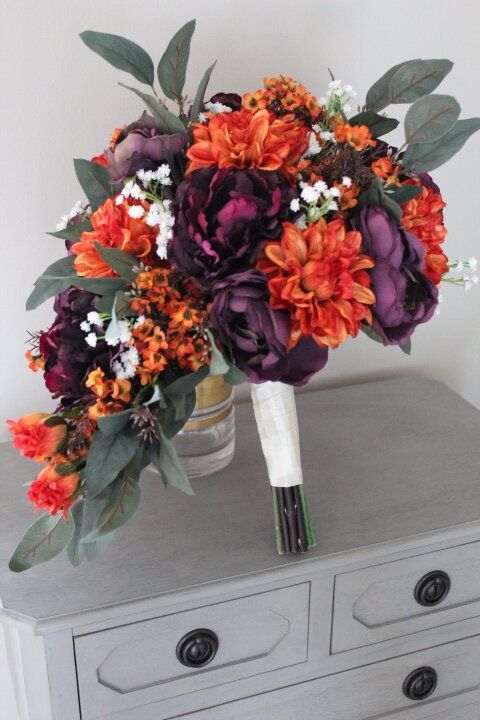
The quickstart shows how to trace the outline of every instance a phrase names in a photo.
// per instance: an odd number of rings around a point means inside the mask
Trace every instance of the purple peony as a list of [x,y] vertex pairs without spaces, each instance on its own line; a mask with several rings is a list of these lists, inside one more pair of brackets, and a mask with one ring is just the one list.
[[110,366],[112,350],[105,342],[98,342],[95,348],[90,347],[85,340],[86,334],[80,327],[80,323],[86,319],[88,313],[95,309],[96,295],[81,289],[72,287],[57,295],[54,306],[57,315],[51,327],[40,335],[40,351],[46,360],[44,371],[45,384],[54,398],[62,398],[62,403],[69,404],[89,393],[84,384],[88,372],[94,367],[100,366],[108,370]]
[[438,302],[438,289],[423,273],[424,267],[424,247],[419,239],[396,222],[382,209],[371,206],[362,208],[358,216],[352,220],[353,227],[361,232],[363,240],[363,251],[375,259],[375,267],[369,271],[372,281],[372,288],[377,300],[372,308],[374,319],[372,328],[382,339],[385,345],[402,345],[413,333],[417,325],[428,321],[432,316]]
[[114,150],[110,149],[106,151],[108,162],[107,169],[114,183],[118,183],[123,181],[125,177],[133,175],[140,169],[151,170],[157,169],[159,165],[167,161],[167,154],[176,154],[181,152],[186,146],[188,142],[188,137],[186,133],[163,134],[158,128],[153,118],[144,112],[140,119],[125,127],[118,136]]
[[169,246],[169,261],[184,274],[190,277],[203,289],[209,289],[216,280],[246,269],[251,266],[266,241],[279,238],[282,230],[282,221],[286,219],[294,191],[286,180],[276,173],[253,169],[205,168],[196,171],[178,187],[176,195],[177,216],[173,238]]
[[293,349],[289,350],[288,345],[291,329],[289,315],[286,311],[273,309],[269,303],[269,294],[266,276],[259,270],[254,269],[236,274],[216,283],[213,287],[213,299],[210,318],[212,325],[223,343],[230,348],[235,363],[254,384],[266,381],[280,381],[294,385],[304,385],[315,372],[323,368],[327,362],[328,352],[327,348],[321,348],[309,338],[300,341]]

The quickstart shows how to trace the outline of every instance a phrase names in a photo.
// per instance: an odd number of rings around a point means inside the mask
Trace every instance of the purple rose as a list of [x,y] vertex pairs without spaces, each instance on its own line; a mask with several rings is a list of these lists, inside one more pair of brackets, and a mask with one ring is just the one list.
[[106,151],[108,162],[107,169],[114,183],[122,182],[125,177],[133,175],[140,169],[151,170],[157,169],[159,165],[167,161],[167,154],[178,154],[187,146],[188,138],[186,133],[163,134],[158,128],[153,118],[144,112],[139,120],[132,123],[123,129],[117,139],[114,150],[110,149]]
[[294,192],[288,182],[276,173],[253,169],[215,168],[204,168],[196,171],[178,187],[175,200],[177,213],[174,235],[169,247],[169,261],[185,275],[191,277],[202,289],[209,289],[216,280],[251,267],[265,242],[280,237],[282,229],[282,221],[286,219]]
[[210,103],[220,103],[228,107],[233,111],[239,110],[242,105],[242,100],[241,96],[235,93],[229,93],[219,92],[210,98]]
[[328,348],[321,348],[309,338],[300,341],[293,349],[289,350],[288,345],[291,329],[289,315],[286,311],[273,309],[269,303],[269,294],[266,276],[260,270],[252,269],[231,276],[213,285],[213,299],[210,318],[212,325],[223,343],[230,348],[235,363],[254,384],[266,381],[280,381],[294,385],[304,385],[314,373],[325,366],[328,355]]
[[394,221],[384,210],[377,207],[369,206],[362,209],[357,217],[352,220],[353,227],[361,233],[363,240],[363,251],[375,259],[375,267],[369,271],[376,300],[372,309],[374,318],[372,328],[382,338],[384,345],[402,345],[413,333],[417,325],[428,321],[434,313],[438,300],[438,290],[434,283],[424,275],[424,247],[420,240],[413,234]]
[[45,383],[54,398],[62,398],[62,404],[67,405],[90,393],[84,385],[88,372],[95,367],[101,367],[108,371],[112,360],[112,349],[103,341],[99,341],[95,348],[90,347],[85,340],[86,334],[80,327],[80,323],[86,319],[88,313],[94,310],[97,296],[79,288],[72,287],[57,295],[54,306],[57,315],[51,327],[40,335],[39,348],[46,361],[44,372]]

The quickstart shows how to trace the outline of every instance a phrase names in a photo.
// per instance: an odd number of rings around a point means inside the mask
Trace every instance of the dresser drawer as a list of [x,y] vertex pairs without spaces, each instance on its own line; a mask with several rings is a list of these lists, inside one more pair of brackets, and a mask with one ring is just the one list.
[[[480,638],[477,637],[379,663],[367,667],[296,685],[188,716],[189,720],[310,720],[390,720],[480,720]],[[412,700],[405,696],[406,680],[415,670],[428,667],[434,671],[437,679],[435,688],[428,698]],[[471,704],[476,702],[477,711],[475,715]],[[148,720],[154,716],[148,714],[144,717]]]
[[75,638],[75,647],[82,720],[89,720],[106,713],[140,706],[242,679],[307,661],[309,601],[309,582],[293,586],[94,633]]
[[334,616],[331,649],[333,653],[341,652],[459,621],[480,615],[480,543],[477,542],[337,575],[335,579],[334,604]]

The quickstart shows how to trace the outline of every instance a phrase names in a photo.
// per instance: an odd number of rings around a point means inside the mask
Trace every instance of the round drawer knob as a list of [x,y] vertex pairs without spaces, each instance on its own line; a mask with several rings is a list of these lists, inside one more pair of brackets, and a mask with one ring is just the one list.
[[188,667],[198,668],[203,667],[210,663],[214,658],[217,652],[219,644],[218,637],[213,631],[206,629],[198,629],[188,633],[179,641],[176,651],[177,658],[179,662]]
[[447,573],[440,571],[433,571],[428,573],[420,579],[415,588],[414,595],[416,601],[421,605],[427,607],[435,606],[444,600],[448,594],[451,586],[451,580]]
[[437,673],[432,667],[421,667],[410,673],[405,680],[403,686],[403,692],[406,697],[412,700],[422,700],[427,698],[435,691],[437,684]]

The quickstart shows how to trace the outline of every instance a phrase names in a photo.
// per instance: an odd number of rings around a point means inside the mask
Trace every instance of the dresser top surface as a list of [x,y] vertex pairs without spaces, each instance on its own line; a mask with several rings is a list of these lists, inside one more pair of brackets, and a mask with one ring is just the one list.
[[9,572],[7,559],[34,517],[23,486],[35,473],[37,467],[20,457],[8,443],[0,446],[0,597],[5,608],[39,620],[170,592],[184,588],[325,557],[462,524],[480,519],[480,412],[441,383],[419,378],[402,378],[297,395],[304,476],[318,543],[306,556],[276,556],[272,523],[271,497],[251,404],[237,405],[237,450],[232,464],[222,472],[194,481],[195,497],[186,496],[171,489],[165,490],[159,476],[146,470],[141,480],[142,500],[138,514],[117,532],[114,542],[98,560],[73,569],[64,555],[20,575]]

